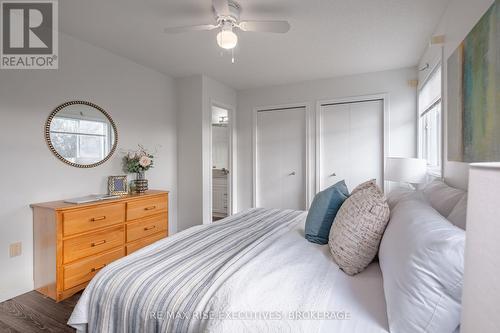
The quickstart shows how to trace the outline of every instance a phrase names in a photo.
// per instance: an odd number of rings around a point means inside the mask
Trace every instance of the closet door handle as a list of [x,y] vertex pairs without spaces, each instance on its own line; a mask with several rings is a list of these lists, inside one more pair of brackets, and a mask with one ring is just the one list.
[[335,177],[336,175],[336,173],[335,172],[331,174],[330,177]]
[[293,171],[288,175],[290,176],[294,176],[297,174],[295,173],[297,172]]

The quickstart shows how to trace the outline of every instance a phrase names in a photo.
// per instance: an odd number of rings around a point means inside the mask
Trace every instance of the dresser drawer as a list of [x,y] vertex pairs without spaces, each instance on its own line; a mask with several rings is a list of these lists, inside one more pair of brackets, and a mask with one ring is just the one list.
[[127,219],[128,221],[144,217],[153,215],[163,211],[167,210],[167,196],[157,196],[159,197],[147,198],[140,200],[135,200],[127,203]]
[[72,261],[90,256],[124,244],[124,226],[117,227],[100,231],[94,233],[73,238],[63,241],[63,259],[64,263],[68,263]]
[[90,281],[100,269],[112,262],[124,256],[126,251],[123,247],[118,249],[107,252],[83,259],[68,265],[64,265],[64,289],[68,289]]
[[167,236],[166,232],[162,232],[146,238],[144,238],[127,245],[126,247],[126,251],[127,255],[155,242],[166,237]]
[[142,219],[136,222],[135,221],[127,224],[126,229],[126,236],[127,242],[133,241],[152,235],[161,231],[167,231],[167,212],[157,215],[153,216]]
[[99,228],[108,226],[125,221],[125,203],[117,203],[115,204],[105,205],[73,211],[63,212],[63,235],[66,236],[84,232]]

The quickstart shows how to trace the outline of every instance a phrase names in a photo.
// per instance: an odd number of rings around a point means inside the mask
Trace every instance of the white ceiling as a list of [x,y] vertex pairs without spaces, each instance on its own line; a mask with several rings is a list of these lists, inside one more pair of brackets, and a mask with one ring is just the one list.
[[287,35],[238,32],[239,43],[235,53],[236,63],[232,65],[230,54],[223,55],[215,40],[216,31],[187,33],[178,35],[163,34],[164,27],[171,26],[212,23],[211,0],[59,0],[60,29],[68,34],[175,77],[181,77],[202,73],[238,89],[295,82],[323,78],[415,66],[426,47],[428,40],[450,0],[237,0],[242,7],[241,19],[288,19],[292,27]]

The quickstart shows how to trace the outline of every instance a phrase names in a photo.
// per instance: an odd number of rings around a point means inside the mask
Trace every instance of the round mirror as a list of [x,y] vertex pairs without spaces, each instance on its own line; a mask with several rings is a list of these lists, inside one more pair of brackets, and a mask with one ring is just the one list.
[[45,128],[45,135],[48,146],[57,157],[64,162],[75,167],[86,168],[94,167],[103,163],[110,158],[116,148],[117,142],[117,129],[112,119],[103,109],[96,105],[89,102],[81,101],[71,101],[58,106],[51,114],[48,119]]

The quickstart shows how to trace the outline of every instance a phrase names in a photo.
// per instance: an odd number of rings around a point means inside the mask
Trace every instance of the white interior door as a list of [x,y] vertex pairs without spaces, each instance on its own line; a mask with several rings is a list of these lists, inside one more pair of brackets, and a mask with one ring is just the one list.
[[379,186],[383,187],[383,100],[368,101],[327,105],[321,106],[320,153],[320,191],[339,181],[344,179],[350,191],[361,182],[375,178]]
[[306,147],[306,108],[288,108],[290,109],[258,111],[257,116],[257,142],[256,147],[257,151],[256,190],[256,206],[259,207],[302,210],[306,208],[306,187],[305,183]]

